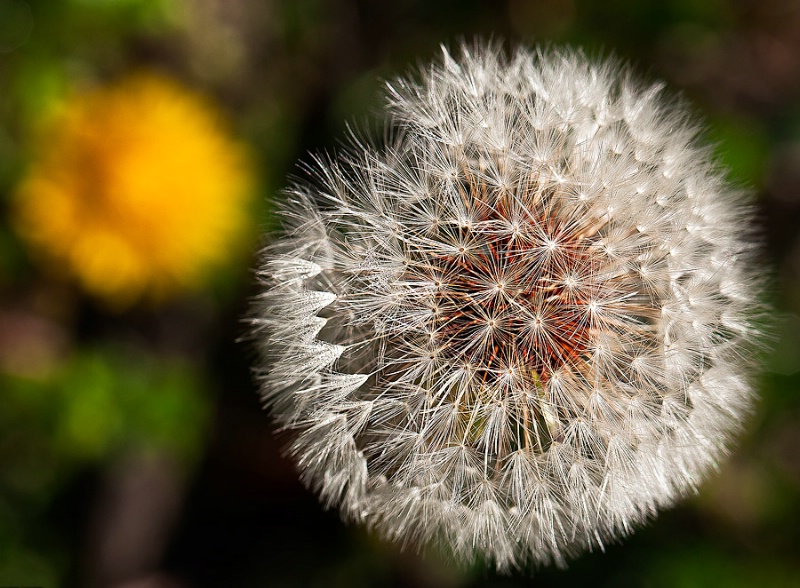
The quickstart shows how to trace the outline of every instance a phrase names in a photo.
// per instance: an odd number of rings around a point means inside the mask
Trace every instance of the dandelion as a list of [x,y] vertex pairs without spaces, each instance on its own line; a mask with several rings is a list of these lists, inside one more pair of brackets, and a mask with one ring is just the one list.
[[369,146],[357,140],[346,156],[314,161],[313,181],[297,183],[289,192],[285,235],[264,251],[260,275],[264,285],[251,322],[263,353],[262,393],[279,423],[294,433],[291,449],[304,481],[331,507],[403,544],[446,546],[460,562],[482,557],[503,570],[530,564],[562,563],[570,556],[614,539],[692,490],[723,455],[754,397],[748,382],[760,287],[751,265],[755,249],[747,236],[750,211],[713,162],[685,108],[662,96],[662,85],[646,86],[614,62],[592,61],[572,50],[518,50],[508,59],[496,47],[479,45],[427,67],[418,77],[388,84],[390,109],[397,132],[385,146]]
[[74,275],[85,290],[115,307],[124,307],[145,296],[157,300],[200,285],[211,267],[227,259],[248,228],[246,205],[251,181],[244,147],[226,134],[218,113],[205,100],[165,77],[141,73],[113,85],[77,95],[65,103],[42,128],[36,157],[17,189],[14,214],[17,229],[41,259]]

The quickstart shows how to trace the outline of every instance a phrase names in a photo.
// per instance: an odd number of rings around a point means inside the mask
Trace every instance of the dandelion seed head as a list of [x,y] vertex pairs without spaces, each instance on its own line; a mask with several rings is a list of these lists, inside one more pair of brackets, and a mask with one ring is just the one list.
[[661,97],[661,85],[646,86],[613,61],[593,61],[572,50],[517,50],[509,59],[495,46],[477,45],[431,65],[418,76],[389,84],[389,108],[398,132],[387,144],[375,147],[356,141],[348,155],[314,162],[314,180],[296,184],[289,193],[285,234],[263,252],[263,291],[254,308],[254,333],[264,354],[262,392],[278,422],[295,432],[291,449],[305,480],[329,506],[403,544],[445,544],[458,560],[489,559],[500,569],[556,562],[614,539],[694,488],[724,453],[753,399],[749,384],[760,284],[753,270],[755,247],[748,238],[750,210],[696,139],[697,131],[683,107]]

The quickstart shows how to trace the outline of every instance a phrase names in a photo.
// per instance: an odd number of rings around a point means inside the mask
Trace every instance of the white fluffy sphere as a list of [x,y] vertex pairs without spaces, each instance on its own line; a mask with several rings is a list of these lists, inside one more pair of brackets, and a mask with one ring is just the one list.
[[500,569],[556,561],[615,537],[695,487],[724,452],[754,396],[749,381],[760,282],[754,272],[749,209],[696,139],[697,129],[684,107],[661,95],[662,85],[645,86],[615,62],[594,61],[569,50],[518,51],[509,59],[492,46],[480,45],[426,67],[416,79],[402,79],[388,85],[394,137],[378,148],[356,142],[344,156],[314,162],[312,179],[290,189],[283,236],[264,251],[260,273],[265,289],[255,305],[253,328],[263,354],[262,391],[278,423],[293,432],[291,451],[306,483],[330,506],[402,543],[446,545],[461,561],[483,556]]

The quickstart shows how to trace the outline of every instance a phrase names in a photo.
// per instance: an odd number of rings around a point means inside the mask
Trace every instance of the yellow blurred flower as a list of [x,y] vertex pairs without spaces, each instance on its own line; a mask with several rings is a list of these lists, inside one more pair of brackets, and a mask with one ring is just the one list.
[[73,97],[43,127],[36,158],[17,190],[14,221],[19,232],[43,258],[73,273],[85,289],[115,307],[124,307],[143,297],[158,300],[201,285],[209,270],[227,259],[246,234],[249,225],[247,205],[252,183],[246,148],[226,134],[218,113],[202,98],[165,77],[143,73],[111,86]]

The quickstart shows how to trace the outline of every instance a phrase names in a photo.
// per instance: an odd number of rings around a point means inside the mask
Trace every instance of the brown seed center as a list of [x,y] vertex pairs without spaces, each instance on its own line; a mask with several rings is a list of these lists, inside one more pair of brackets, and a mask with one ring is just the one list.
[[[578,237],[571,235],[549,214],[529,212],[521,221],[508,218],[502,207],[486,208],[471,228],[459,228],[459,238],[472,245],[457,255],[438,255],[431,260],[431,271],[442,278],[436,280],[434,330],[442,344],[441,350],[448,358],[462,362],[490,387],[510,377],[545,384],[554,371],[577,362],[586,351],[589,337],[587,311],[592,302],[592,287],[580,279],[591,277],[591,259]],[[502,226],[516,224],[514,230],[504,231]]]

